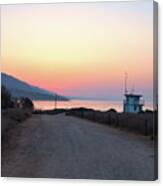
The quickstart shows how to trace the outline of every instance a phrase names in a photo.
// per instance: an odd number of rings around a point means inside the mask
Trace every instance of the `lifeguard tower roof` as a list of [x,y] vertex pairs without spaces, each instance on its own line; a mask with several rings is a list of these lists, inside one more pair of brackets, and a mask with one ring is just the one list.
[[126,97],[141,97],[143,96],[139,94],[135,94],[129,93],[131,94],[125,94]]

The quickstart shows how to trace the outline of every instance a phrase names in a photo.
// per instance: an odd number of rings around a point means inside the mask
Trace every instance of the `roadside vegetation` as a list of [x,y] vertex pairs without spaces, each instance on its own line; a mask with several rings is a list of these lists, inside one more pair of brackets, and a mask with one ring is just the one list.
[[13,103],[10,92],[5,88],[6,87],[2,85],[1,90],[1,108],[3,109],[12,108],[14,103]]
[[7,90],[5,86],[2,85],[1,88],[1,126],[1,130],[2,136],[6,136],[6,132],[10,129],[16,126],[23,121],[31,116],[34,108],[33,102],[28,98],[18,98],[12,97],[12,94]]

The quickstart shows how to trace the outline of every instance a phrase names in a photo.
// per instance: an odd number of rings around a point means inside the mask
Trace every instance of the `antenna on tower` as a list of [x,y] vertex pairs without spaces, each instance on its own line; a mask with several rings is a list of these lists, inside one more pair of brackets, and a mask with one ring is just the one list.
[[124,93],[127,94],[128,93],[127,88],[127,83],[128,75],[125,71],[125,73],[124,86]]
[[135,89],[135,85],[133,84],[131,91],[132,95],[134,93]]

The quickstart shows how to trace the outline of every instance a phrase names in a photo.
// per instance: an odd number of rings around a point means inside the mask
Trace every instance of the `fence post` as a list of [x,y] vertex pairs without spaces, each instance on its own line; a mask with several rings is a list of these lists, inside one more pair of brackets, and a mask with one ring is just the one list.
[[85,111],[81,110],[81,118],[84,118],[84,112]]
[[146,118],[145,123],[145,128],[144,135],[147,136],[148,136],[148,120]]
[[109,112],[108,115],[108,124],[111,125],[111,116]]
[[117,121],[116,125],[118,128],[119,124],[119,118],[117,112],[116,115]]
[[93,111],[93,121],[95,121],[95,111]]

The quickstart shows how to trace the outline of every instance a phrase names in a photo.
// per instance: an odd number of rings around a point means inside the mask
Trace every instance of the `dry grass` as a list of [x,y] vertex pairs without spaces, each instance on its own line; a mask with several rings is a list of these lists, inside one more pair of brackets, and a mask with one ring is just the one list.
[[32,115],[32,111],[28,109],[23,109],[14,108],[10,109],[6,109],[2,110],[1,117],[2,118],[1,123],[1,129],[2,137],[5,133],[5,132],[11,128],[15,127],[15,126],[28,118]]

